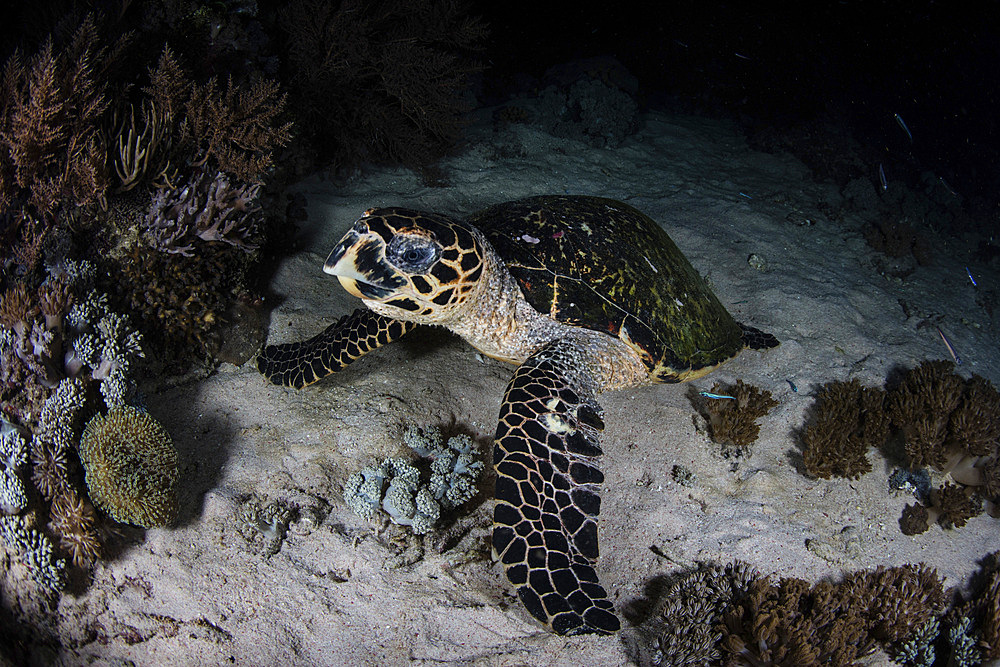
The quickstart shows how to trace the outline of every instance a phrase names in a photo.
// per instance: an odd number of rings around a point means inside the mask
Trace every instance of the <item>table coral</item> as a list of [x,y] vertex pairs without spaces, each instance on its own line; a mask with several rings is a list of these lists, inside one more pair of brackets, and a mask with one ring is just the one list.
[[168,525],[175,520],[177,511],[176,485],[178,476],[178,458],[170,437],[162,426],[146,412],[130,406],[111,408],[106,415],[97,415],[89,421],[80,442],[79,455],[86,474],[86,483],[91,497],[97,506],[118,521],[148,528]]

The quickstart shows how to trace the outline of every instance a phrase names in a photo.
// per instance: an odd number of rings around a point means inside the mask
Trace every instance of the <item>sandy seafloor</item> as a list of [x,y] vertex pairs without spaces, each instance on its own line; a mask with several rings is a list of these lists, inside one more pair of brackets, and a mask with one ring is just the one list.
[[[963,583],[984,554],[1000,548],[1000,520],[980,515],[962,529],[905,537],[896,523],[908,496],[887,491],[888,463],[873,451],[874,471],[857,481],[808,479],[801,472],[798,436],[816,387],[835,379],[881,385],[892,370],[948,355],[933,327],[916,327],[923,318],[937,317],[964,361],[960,374],[978,373],[1000,386],[997,324],[976,302],[976,290],[967,279],[968,247],[961,239],[934,237],[935,262],[901,280],[884,277],[886,258],[867,247],[860,229],[875,213],[848,209],[834,183],[815,183],[806,167],[792,156],[755,153],[728,122],[651,114],[617,150],[598,149],[524,125],[472,127],[468,147],[442,164],[447,186],[430,187],[408,169],[376,171],[340,184],[313,177],[295,188],[307,197],[309,218],[300,230],[302,251],[281,261],[271,284],[270,342],[308,338],[359,304],[320,268],[338,238],[368,206],[398,205],[460,215],[496,202],[539,194],[590,194],[622,199],[660,222],[737,318],[776,334],[783,345],[768,352],[747,351],[694,385],[695,391],[739,379],[770,391],[780,403],[761,423],[763,431],[750,456],[734,464],[708,437],[686,385],[659,385],[606,394],[600,576],[620,610],[635,604],[651,577],[702,561],[743,559],[763,572],[814,579],[854,569],[921,561],[935,566],[949,586]],[[180,525],[138,533],[118,559],[96,565],[92,583],[59,603],[58,631],[66,647],[57,664],[216,665],[394,665],[398,664],[615,665],[628,663],[624,637],[558,637],[542,630],[520,605],[488,550],[491,477],[459,522],[422,544],[395,526],[385,530],[354,515],[340,499],[348,475],[384,457],[407,454],[400,436],[404,424],[450,424],[476,435],[486,460],[510,366],[484,358],[447,331],[420,330],[313,387],[297,391],[267,385],[252,365],[225,365],[210,378],[147,395],[148,408],[172,432],[182,460]],[[247,541],[238,516],[249,499],[301,509],[278,553],[267,559],[262,536]],[[670,475],[678,463],[694,472],[695,484],[681,487]],[[981,289],[995,289],[997,276],[976,265]],[[751,253],[765,259],[763,272],[748,265]]]

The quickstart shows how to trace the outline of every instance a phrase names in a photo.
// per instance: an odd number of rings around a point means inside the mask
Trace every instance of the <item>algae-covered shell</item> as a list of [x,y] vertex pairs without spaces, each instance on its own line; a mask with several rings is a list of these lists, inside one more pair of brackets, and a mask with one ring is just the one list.
[[654,379],[669,382],[694,379],[737,354],[744,346],[742,330],[663,229],[643,213],[618,201],[595,197],[541,196],[496,205],[473,215],[469,221],[487,235],[533,308],[564,323],[602,331],[617,337],[637,351]]

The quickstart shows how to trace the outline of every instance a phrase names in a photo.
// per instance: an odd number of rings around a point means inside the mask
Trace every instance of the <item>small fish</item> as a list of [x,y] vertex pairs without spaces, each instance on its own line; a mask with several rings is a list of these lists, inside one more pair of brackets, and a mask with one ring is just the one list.
[[704,397],[712,399],[721,399],[736,400],[736,398],[732,396],[717,394],[706,391],[700,391],[699,394]]
[[754,198],[750,195],[742,192],[737,193],[742,197],[753,200],[752,199]]
[[965,268],[967,275],[971,283],[974,287],[978,287],[978,285],[971,272],[967,266]]
[[883,191],[887,190],[888,184],[884,169],[882,163],[879,163],[878,168],[878,173],[881,187]]
[[911,144],[913,141],[913,137],[911,132],[902,117],[898,113],[894,114],[895,119],[898,124],[903,130],[907,135]]
[[746,60],[751,60],[751,58],[750,57],[745,55],[738,52],[734,52],[734,55],[738,57],[739,58]]
[[792,391],[796,393],[798,392],[797,386],[796,386],[792,380],[788,379],[786,379],[786,381],[789,385]]
[[939,327],[935,326],[935,328],[939,334],[943,342],[948,350],[954,361],[956,365],[962,365],[962,361],[955,351],[953,346],[949,340],[942,331]]
[[943,177],[938,177],[941,183],[948,191],[952,195],[956,197],[960,196],[958,192],[953,188],[951,186]]

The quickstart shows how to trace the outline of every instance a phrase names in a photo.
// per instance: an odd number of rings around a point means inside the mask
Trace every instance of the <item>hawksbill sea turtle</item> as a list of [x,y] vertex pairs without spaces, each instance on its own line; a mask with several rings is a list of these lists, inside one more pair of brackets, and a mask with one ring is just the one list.
[[418,324],[437,325],[455,332],[483,354],[518,365],[503,397],[495,439],[493,460],[496,473],[493,548],[529,613],[559,634],[618,631],[621,624],[596,572],[601,483],[599,435],[605,425],[596,398],[600,392],[658,382],[684,382],[704,375],[746,347],[761,349],[779,344],[773,336],[735,321],[659,224],[623,202],[588,196],[539,196],[496,205],[462,219],[398,208],[368,209],[333,249],[323,268],[366,305],[306,341],[266,346],[256,359],[259,371],[273,383],[297,388],[314,383],[374,349],[400,338]]

